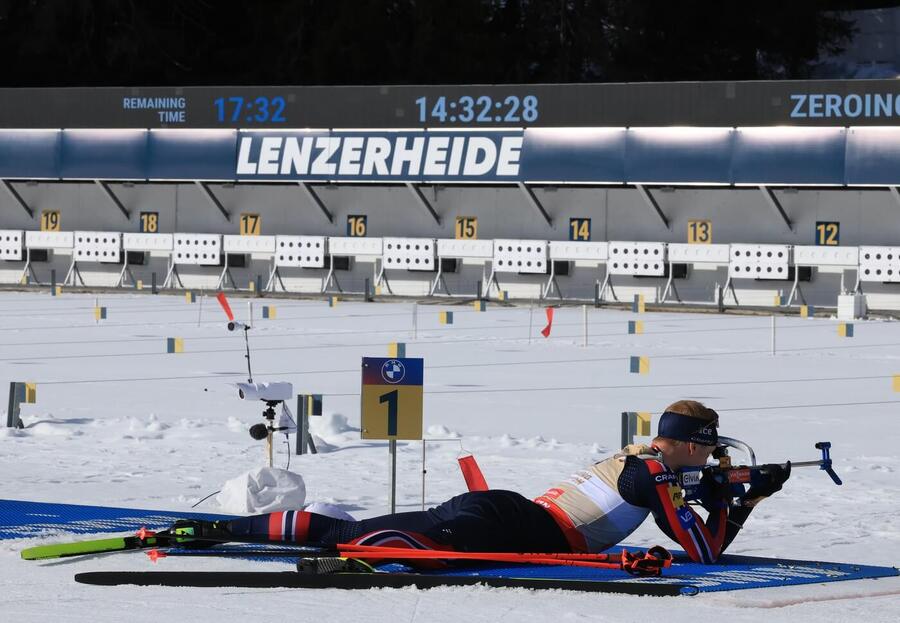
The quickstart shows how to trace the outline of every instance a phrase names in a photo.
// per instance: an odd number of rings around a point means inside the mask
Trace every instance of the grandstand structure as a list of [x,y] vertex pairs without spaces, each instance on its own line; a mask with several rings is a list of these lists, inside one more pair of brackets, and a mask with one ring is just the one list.
[[629,300],[635,293],[652,302],[771,306],[837,306],[839,295],[861,294],[870,309],[900,310],[900,87],[892,80],[671,83],[665,84],[0,89],[0,284],[46,285],[53,274],[66,285],[130,288],[156,280],[162,288],[260,289],[311,294],[378,290],[382,295],[492,297],[562,300]]

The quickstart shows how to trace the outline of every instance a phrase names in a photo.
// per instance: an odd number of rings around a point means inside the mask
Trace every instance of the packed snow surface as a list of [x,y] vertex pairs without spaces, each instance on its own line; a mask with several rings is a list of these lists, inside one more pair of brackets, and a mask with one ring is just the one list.
[[[255,300],[250,334],[253,380],[292,382],[296,393],[324,394],[324,416],[310,418],[318,455],[287,457],[294,440],[276,439],[275,467],[303,476],[306,504],[318,503],[360,518],[388,512],[389,456],[386,442],[360,439],[360,357],[386,356],[389,342],[406,342],[408,356],[425,359],[425,389],[426,477],[423,488],[423,442],[398,442],[398,511],[422,509],[440,502],[466,489],[455,459],[474,453],[490,486],[537,496],[558,480],[619,448],[621,411],[660,411],[678,398],[698,399],[721,412],[721,433],[750,443],[761,462],[818,459],[813,443],[830,439],[841,488],[815,468],[796,469],[785,489],[755,510],[730,553],[895,566],[900,555],[900,394],[893,390],[893,375],[900,374],[900,323],[875,320],[856,323],[854,338],[841,338],[834,319],[778,317],[774,356],[769,316],[632,312],[589,308],[586,346],[581,307],[558,308],[549,340],[539,334],[544,318],[541,308],[489,306],[484,314],[462,306],[418,304],[414,334],[413,303],[341,303],[332,309],[323,301],[267,300],[277,308],[277,319],[262,320],[260,299]],[[210,296],[190,305],[184,298],[143,294],[102,295],[109,318],[94,321],[94,294],[0,293],[0,387],[14,381],[37,382],[37,404],[23,406],[24,430],[0,429],[0,498],[185,511],[232,480],[265,465],[265,443],[251,440],[247,428],[262,421],[263,403],[239,400],[233,383],[247,379],[243,338],[225,329],[224,316]],[[900,620],[900,578],[665,598],[479,588],[347,591],[91,587],[74,583],[74,572],[152,569],[143,554],[121,554],[39,563],[21,561],[20,549],[61,537],[0,541],[0,609],[3,621],[210,621],[234,620],[485,621],[745,621]],[[258,568],[262,563],[204,558],[161,560],[160,570]],[[673,545],[648,521],[627,542],[634,545]],[[649,357],[649,374],[629,374],[629,356]],[[184,353],[166,354],[168,337],[184,338]],[[249,302],[231,298],[238,319],[248,320]],[[643,319],[645,334],[627,335],[627,320]],[[454,310],[454,324],[440,325],[439,310]],[[222,511],[213,495],[196,510]]]

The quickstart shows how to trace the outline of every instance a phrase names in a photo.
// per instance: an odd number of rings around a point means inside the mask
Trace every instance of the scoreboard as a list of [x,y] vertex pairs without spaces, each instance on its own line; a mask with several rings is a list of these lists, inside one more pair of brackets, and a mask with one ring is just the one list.
[[119,128],[239,128],[243,129],[336,128],[398,129],[565,127],[632,127],[691,126],[724,127],[791,125],[821,126],[899,125],[900,117],[900,86],[894,80],[856,80],[848,81],[690,82],[682,83],[388,86],[142,87],[0,89],[0,129]]

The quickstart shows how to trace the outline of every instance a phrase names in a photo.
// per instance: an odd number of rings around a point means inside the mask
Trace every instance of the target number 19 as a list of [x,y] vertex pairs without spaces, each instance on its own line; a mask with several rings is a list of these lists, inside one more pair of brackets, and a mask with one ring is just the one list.
[[41,231],[60,231],[60,212],[58,211],[44,210],[41,215]]

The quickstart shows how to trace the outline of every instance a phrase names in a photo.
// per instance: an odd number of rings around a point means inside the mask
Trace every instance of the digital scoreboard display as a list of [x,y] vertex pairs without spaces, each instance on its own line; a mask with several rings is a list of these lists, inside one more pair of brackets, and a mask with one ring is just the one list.
[[315,128],[420,129],[556,127],[645,127],[688,126],[725,127],[785,125],[827,126],[900,125],[900,85],[891,80],[858,80],[850,81],[740,82],[526,85],[366,86],[327,87],[305,86],[225,87],[161,87],[0,89],[0,129],[119,128],[189,128],[292,129]]
[[435,127],[460,127],[483,126],[519,127],[541,124],[540,98],[550,96],[547,86],[519,87],[449,87],[442,89],[431,87],[234,87],[136,88],[0,89],[0,128],[323,128],[350,127],[415,129]]

